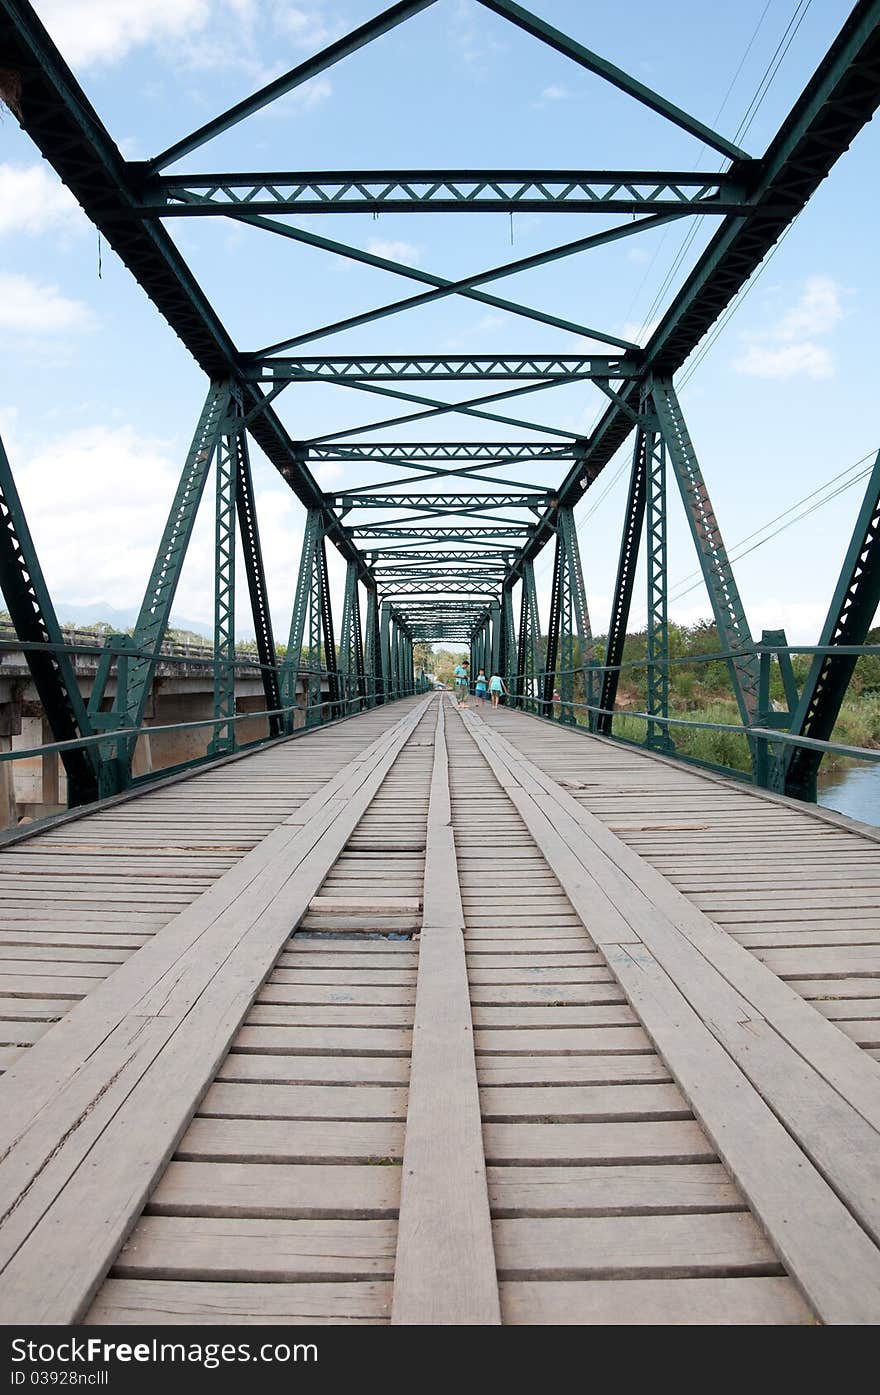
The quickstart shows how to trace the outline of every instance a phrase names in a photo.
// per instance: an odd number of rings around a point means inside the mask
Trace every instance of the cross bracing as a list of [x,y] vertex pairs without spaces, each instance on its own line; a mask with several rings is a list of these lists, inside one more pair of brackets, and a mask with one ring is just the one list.
[[[758,660],[702,469],[675,393],[674,375],[744,286],[872,115],[880,98],[880,0],[859,0],[764,154],[751,153],[667,96],[512,0],[477,0],[489,11],[689,136],[723,165],[719,171],[637,168],[205,170],[206,146],[217,137],[390,32],[444,0],[399,0],[149,159],[126,161],[27,0],[0,0],[0,52],[13,82],[15,115],[209,377],[207,399],[138,625],[126,720],[139,719],[209,469],[217,464],[218,643],[227,679],[218,685],[219,743],[230,749],[231,599],[234,593],[236,515],[242,535],[267,696],[290,692],[291,672],[275,658],[245,444],[254,440],[307,511],[289,653],[307,654],[312,690],[326,668],[333,713],[350,693],[371,701],[412,684],[412,644],[418,638],[463,642],[510,677],[516,699],[548,707],[565,662],[586,669],[592,644],[574,510],[630,436],[636,441],[608,653],[625,635],[635,564],[646,516],[652,591],[652,719],[658,732],[663,719],[666,608],[665,519],[667,488],[681,493],[718,629],[732,647],[731,678],[746,726],[760,718]],[[237,344],[165,226],[168,220],[213,217],[231,219],[308,256],[318,251],[417,283],[413,292],[317,325],[297,327],[267,346]],[[451,278],[292,222],[301,215],[402,213],[495,215],[537,211],[618,216],[616,220],[532,254]],[[709,236],[643,346],[589,315],[589,270],[593,253],[683,221],[701,221]],[[383,324],[411,336],[412,311],[462,299],[515,317],[524,339],[517,353],[406,352],[321,352],[320,342]],[[296,395],[315,386],[348,401],[392,399],[394,415],[358,419],[341,430],[333,412],[310,438],[299,424]],[[568,267],[580,290],[563,313],[496,292],[496,285],[555,263]],[[860,590],[855,631],[830,617],[825,633],[857,643],[874,594],[876,531],[869,527],[853,575]],[[553,406],[561,390],[602,393],[607,406],[587,434],[565,428]],[[825,731],[842,687],[818,679],[797,707],[813,730]],[[86,735],[90,714],[79,711],[63,664],[41,679],[58,689],[53,709]],[[327,493],[318,482],[319,466],[336,464],[385,476]],[[334,628],[326,544],[347,562],[341,628]],[[555,558],[549,616],[541,617],[533,564],[548,543]],[[566,335],[566,352],[530,352],[524,338],[534,328]],[[412,387],[457,382],[501,385],[455,398],[429,395]],[[21,557],[21,526],[4,568],[40,575],[34,559]],[[98,780],[91,757],[75,771],[82,787]],[[560,679],[563,715],[572,718],[573,689]],[[616,675],[605,668],[602,708],[613,695]],[[449,425],[464,418],[477,439],[462,439]],[[198,152],[198,174],[171,168]]]

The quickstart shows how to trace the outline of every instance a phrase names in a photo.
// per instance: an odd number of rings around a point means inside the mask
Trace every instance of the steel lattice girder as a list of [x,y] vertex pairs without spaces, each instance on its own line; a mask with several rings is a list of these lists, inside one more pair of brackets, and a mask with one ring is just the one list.
[[[864,644],[880,602],[880,456],[878,452],[819,641],[820,647],[851,646]],[[855,655],[819,654],[814,658],[791,722],[791,731],[813,739],[830,740],[857,659]],[[785,759],[785,792],[800,798],[814,799],[816,778],[822,753],[808,748],[791,748]]]
[[472,356],[409,356],[403,355],[314,358],[279,358],[266,360],[244,370],[243,377],[248,381],[274,385],[300,381],[324,381],[334,383],[373,381],[443,381],[544,379],[551,381],[625,380],[636,376],[639,372],[638,353],[617,358],[581,355],[496,354]]
[[704,214],[743,213],[751,207],[747,186],[735,173],[701,174],[696,172],[515,170],[455,171],[342,171],[322,173],[271,172],[149,176],[145,161],[140,214],[147,217],[222,215],[234,211],[266,213],[461,212],[465,211],[634,213],[686,211]]
[[[659,370],[669,377],[677,371],[801,210],[880,104],[880,0],[859,0],[763,157],[744,167],[757,209],[750,217],[725,219],[642,351],[643,375]],[[559,489],[560,502],[574,504],[614,455],[633,429],[632,417],[618,405],[610,406],[592,433],[576,467],[569,472]],[[534,558],[553,533],[549,518],[522,554]],[[637,409],[640,389],[631,383],[625,390],[626,401]]]
[[431,462],[539,462],[571,459],[577,452],[577,443],[519,442],[450,442],[446,441],[409,443],[389,442],[367,444],[337,441],[333,443],[300,443],[298,449],[302,456],[318,462],[380,462],[409,465],[422,461]]
[[472,511],[487,510],[491,508],[538,508],[548,500],[548,494],[427,494],[355,494],[343,496],[329,496],[329,500],[338,507],[342,506],[347,511],[354,508],[397,508],[422,509],[441,513],[465,510]]
[[[328,535],[370,588],[372,579],[364,558],[318,487],[306,464],[311,459],[383,460],[436,474],[473,472],[492,460],[572,461],[572,466],[540,523],[525,530],[526,540],[511,559],[505,590],[520,576],[531,593],[533,558],[556,531],[555,508],[573,506],[632,429],[639,405],[658,373],[667,378],[681,364],[745,282],[876,107],[880,90],[880,0],[860,0],[765,156],[754,161],[715,132],[511,0],[480,0],[490,9],[735,160],[725,179],[746,201],[720,219],[720,227],[638,359],[628,342],[596,334],[626,351],[624,360],[637,371],[618,375],[619,390],[589,441],[574,437],[563,443],[461,443],[380,446],[323,439],[309,443],[294,443],[251,377],[258,356],[241,356],[160,222],[137,217],[144,184],[144,167],[125,163],[26,0],[0,0],[0,49],[12,78],[21,80],[20,121],[212,379],[240,392],[244,417],[254,437],[318,521],[321,558]],[[474,291],[476,285],[633,232],[627,225],[453,283],[230,206],[230,215],[430,284],[430,291],[345,322],[371,320],[446,294],[468,294],[538,320],[572,328],[569,322]],[[150,164],[151,174],[424,8],[431,0],[403,0],[179,142]],[[717,551],[703,528],[698,546],[715,608],[744,642],[749,632],[730,608],[730,578],[717,564]],[[682,490],[695,478],[693,452],[683,447],[676,422],[664,433]],[[151,588],[141,618],[150,631],[168,600],[168,584]],[[682,215],[687,204],[665,214],[644,203],[636,231]],[[315,564],[326,644],[329,598],[325,562]],[[458,530],[452,537],[477,544],[504,531]],[[738,695],[749,708],[751,674],[740,672]],[[394,529],[400,552],[423,531]],[[179,568],[178,543],[172,540],[169,569],[173,578]],[[430,403],[429,415],[473,405]],[[534,632],[538,607],[529,596],[527,624]],[[341,373],[336,381],[363,388],[365,379]],[[381,377],[386,360],[372,360],[371,376]],[[415,377],[420,369],[401,365],[398,375]],[[438,469],[443,461],[465,466],[459,472]],[[193,486],[202,462],[190,461]],[[143,691],[143,661],[142,665],[133,692]],[[271,347],[279,352],[300,340]]]

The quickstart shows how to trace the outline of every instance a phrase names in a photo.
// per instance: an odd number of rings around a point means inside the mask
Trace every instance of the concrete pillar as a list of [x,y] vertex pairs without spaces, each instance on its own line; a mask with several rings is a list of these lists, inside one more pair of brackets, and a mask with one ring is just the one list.
[[[17,826],[18,814],[14,787],[13,768],[13,761],[1,761],[0,766],[0,826],[7,828]],[[11,736],[0,736],[0,751],[7,751],[11,749],[12,741]]]
[[[54,808],[59,804],[59,777],[60,757],[57,752],[48,752],[41,757],[42,769],[42,804]],[[41,740],[43,744],[51,744],[55,738],[45,717],[42,721],[42,733]]]

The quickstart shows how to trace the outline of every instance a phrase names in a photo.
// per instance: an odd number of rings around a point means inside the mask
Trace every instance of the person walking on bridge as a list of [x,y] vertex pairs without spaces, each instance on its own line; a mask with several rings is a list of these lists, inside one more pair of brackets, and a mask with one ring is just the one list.
[[491,698],[492,709],[497,709],[500,703],[501,696],[507,694],[507,690],[503,680],[499,674],[493,673],[489,681],[489,691]]
[[468,706],[469,686],[469,661],[465,659],[456,666],[454,672],[457,703],[460,708]]

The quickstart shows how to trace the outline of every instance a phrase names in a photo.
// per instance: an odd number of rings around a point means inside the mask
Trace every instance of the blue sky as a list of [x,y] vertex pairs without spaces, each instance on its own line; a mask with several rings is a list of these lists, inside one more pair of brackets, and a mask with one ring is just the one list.
[[[64,607],[137,606],[206,385],[201,371],[106,245],[99,280],[97,235],[8,113],[0,126],[0,422],[51,588]],[[438,167],[641,167],[718,169],[718,157],[684,133],[469,0],[440,0],[432,8],[182,161],[180,170]],[[875,122],[841,159],[699,364],[681,373],[682,401],[729,547],[880,446],[875,335],[880,312],[876,258],[880,133]],[[36,8],[126,156],[145,159],[375,12],[379,0],[115,0],[41,0]],[[533,0],[539,13],[733,139],[793,15],[802,22],[741,143],[760,155],[842,23],[850,5],[824,0],[743,0],[737,4]],[[242,347],[248,350],[406,294],[413,282],[219,219],[169,223],[181,249]],[[464,275],[600,229],[614,220],[600,215],[358,215],[291,220],[314,231],[446,276]],[[652,306],[689,228],[687,222],[499,282],[497,292],[643,342],[657,311]],[[818,634],[860,500],[858,485],[743,559],[736,570],[753,630],[785,626],[792,643]],[[576,337],[462,300],[449,300],[314,344],[314,352],[581,351]],[[604,630],[613,585],[627,470],[613,461],[577,510],[594,629]],[[302,525],[301,506],[254,449],[255,480],[276,630],[286,639]],[[279,398],[279,412],[296,438],[390,416],[387,405],[347,389],[301,385]],[[603,407],[596,389],[579,384],[525,398],[522,414],[565,431],[586,431]],[[181,583],[176,613],[207,624],[212,614],[212,527],[209,496]],[[703,588],[687,589],[696,562],[677,499],[670,521],[671,616],[687,622],[710,612]],[[330,490],[380,477],[375,470],[329,466],[319,477]],[[430,432],[440,438],[509,434],[442,417]],[[671,284],[677,286],[711,230],[699,231]],[[545,615],[550,553],[537,564]],[[642,622],[644,583],[639,580],[632,621]],[[414,431],[401,428],[379,436],[408,440]]]

